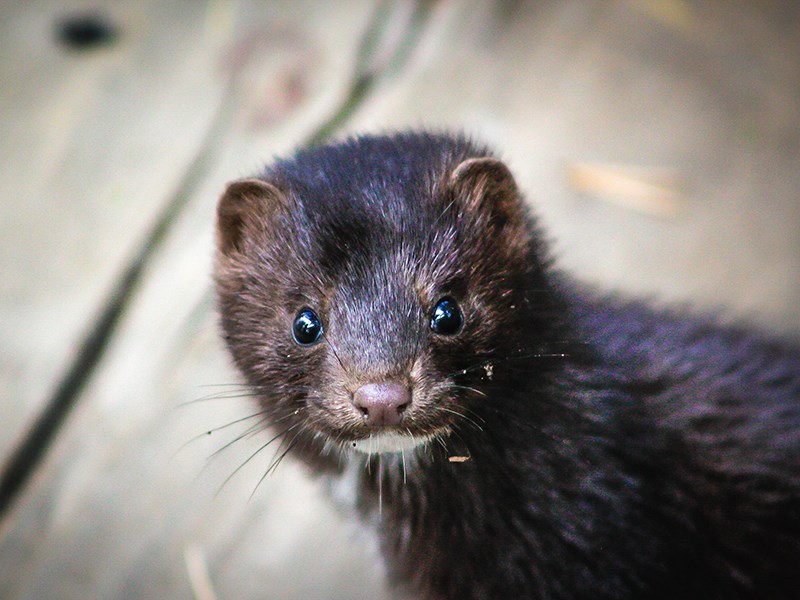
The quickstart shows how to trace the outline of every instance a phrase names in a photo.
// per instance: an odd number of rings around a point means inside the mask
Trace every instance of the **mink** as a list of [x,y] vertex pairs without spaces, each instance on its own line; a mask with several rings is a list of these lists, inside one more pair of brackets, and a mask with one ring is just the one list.
[[600,293],[558,269],[510,171],[489,149],[463,135],[405,132],[355,137],[281,158],[254,178],[230,183],[218,203],[215,277],[223,335],[233,359],[254,393],[282,448],[328,478],[351,478],[359,514],[376,527],[393,588],[414,598],[440,599],[695,598],[800,598],[800,349],[795,341],[774,339],[745,327],[725,325],[712,316],[654,307],[651,303]]

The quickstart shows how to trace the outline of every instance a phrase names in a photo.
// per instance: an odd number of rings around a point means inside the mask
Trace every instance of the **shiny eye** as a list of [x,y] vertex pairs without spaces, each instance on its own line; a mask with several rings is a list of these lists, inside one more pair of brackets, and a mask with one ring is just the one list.
[[312,309],[305,307],[298,312],[294,320],[292,327],[292,331],[293,337],[296,343],[302,346],[309,346],[319,341],[323,334],[323,329],[322,324],[318,316]]
[[463,320],[462,314],[456,302],[452,298],[445,297],[438,301],[433,310],[430,323],[431,330],[436,333],[442,335],[454,335],[460,330]]

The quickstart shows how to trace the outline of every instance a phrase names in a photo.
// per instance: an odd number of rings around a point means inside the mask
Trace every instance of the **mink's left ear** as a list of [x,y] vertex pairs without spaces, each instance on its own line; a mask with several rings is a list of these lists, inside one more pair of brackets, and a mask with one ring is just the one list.
[[524,222],[524,209],[517,185],[511,172],[503,162],[491,157],[467,158],[455,168],[449,179],[449,186],[456,197],[461,199],[479,213],[489,214],[491,221],[499,230],[507,226],[518,227]]

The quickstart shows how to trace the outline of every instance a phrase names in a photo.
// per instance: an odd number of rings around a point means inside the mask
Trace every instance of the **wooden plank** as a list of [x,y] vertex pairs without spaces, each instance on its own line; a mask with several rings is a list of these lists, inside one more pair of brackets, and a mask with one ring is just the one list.
[[[224,85],[214,76],[213,55],[218,50],[220,34],[202,29],[208,10],[198,3],[188,7],[177,20],[156,1],[109,5],[107,12],[122,29],[117,45],[86,52],[68,52],[55,43],[57,19],[78,9],[79,2],[9,3],[4,9],[0,35],[0,111],[3,115],[3,133],[0,137],[0,216],[0,374],[0,458],[6,455],[48,396],[70,359],[78,340],[90,327],[121,268],[133,252],[178,181],[216,114]],[[160,20],[176,21],[169,31],[153,25]]]
[[[752,7],[716,3],[688,12],[695,34],[626,3],[516,3],[515,8],[438,3],[407,66],[380,80],[348,125],[349,130],[426,125],[466,126],[501,147],[559,238],[564,261],[591,279],[713,304],[725,298],[739,314],[749,311],[741,280],[765,283],[753,292],[764,322],[797,327],[795,277],[786,277],[797,266],[797,168],[797,76],[778,55],[797,50],[790,26],[764,26],[769,16]],[[49,458],[8,523],[0,541],[0,596],[6,598],[191,597],[200,570],[220,598],[385,598],[372,537],[347,526],[296,464],[285,462],[248,499],[271,460],[271,448],[257,455],[216,492],[229,475],[266,441],[263,435],[243,439],[207,463],[208,456],[249,426],[249,421],[208,435],[201,434],[252,413],[245,398],[221,398],[179,406],[237,381],[218,342],[207,294],[213,203],[225,179],[252,171],[263,157],[286,150],[313,131],[337,105],[319,100],[321,91],[344,93],[358,42],[347,25],[362,32],[371,15],[356,3],[325,8],[309,2],[290,14],[268,13],[270,24],[285,27],[286,36],[270,35],[264,46],[246,42],[242,81],[259,81],[242,86],[235,122],[208,177],[174,225],[94,379]],[[675,168],[686,183],[686,211],[674,220],[656,219],[573,193],[564,167],[575,161]],[[289,112],[266,124],[261,121],[264,94],[256,94],[290,66],[299,63],[310,98]],[[286,48],[298,38],[317,49],[309,66]],[[255,31],[268,16],[255,8],[240,8],[248,23],[235,32]],[[779,274],[752,273],[747,266],[769,260]],[[758,56],[742,83],[739,55]],[[756,136],[745,136],[735,127],[756,118]],[[766,212],[759,198],[778,196]]]

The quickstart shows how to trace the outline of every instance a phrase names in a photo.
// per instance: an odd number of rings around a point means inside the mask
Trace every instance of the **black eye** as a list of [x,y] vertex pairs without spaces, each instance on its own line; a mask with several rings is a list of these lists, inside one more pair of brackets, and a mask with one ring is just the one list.
[[301,309],[297,314],[294,320],[292,328],[293,338],[299,345],[304,346],[312,345],[320,340],[323,334],[323,329],[321,321],[315,312],[311,309],[306,307]]
[[438,334],[445,335],[454,335],[460,330],[463,320],[462,314],[456,302],[452,298],[441,298],[434,308],[432,313],[430,325],[432,331]]

